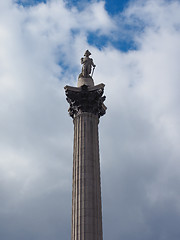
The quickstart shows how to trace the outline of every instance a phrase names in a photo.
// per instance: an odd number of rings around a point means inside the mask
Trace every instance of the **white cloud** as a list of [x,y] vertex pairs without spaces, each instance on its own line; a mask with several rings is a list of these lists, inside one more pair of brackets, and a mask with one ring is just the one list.
[[[107,85],[105,89],[107,97],[106,104],[108,108],[107,115],[100,120],[100,137],[104,211],[104,238],[108,239],[113,235],[114,239],[170,239],[175,240],[179,238],[179,227],[177,223],[180,217],[179,186],[180,178],[179,169],[179,159],[180,155],[179,146],[180,118],[179,102],[180,50],[179,46],[180,38],[180,5],[178,1],[136,1],[118,17],[110,17],[104,9],[104,2],[90,2],[84,9],[68,8],[62,0],[49,2],[26,8],[9,1],[2,0],[0,4],[0,120],[0,185],[1,193],[0,200],[1,204],[0,211],[0,236],[1,240],[20,239],[57,239],[57,236],[66,239],[70,234],[71,188],[72,152],[73,124],[67,113],[68,105],[65,99],[63,86],[67,84],[75,85],[80,69],[79,60],[85,50],[89,48],[97,66],[94,77],[96,83],[103,82]],[[124,53],[110,45],[100,50],[93,46],[88,46],[87,37],[89,32],[120,38],[125,36],[133,37],[138,49]],[[126,34],[124,26],[128,23],[131,27],[131,31]],[[25,228],[20,235],[19,228]],[[118,23],[122,17],[124,22]],[[132,30],[135,25],[136,32]]]

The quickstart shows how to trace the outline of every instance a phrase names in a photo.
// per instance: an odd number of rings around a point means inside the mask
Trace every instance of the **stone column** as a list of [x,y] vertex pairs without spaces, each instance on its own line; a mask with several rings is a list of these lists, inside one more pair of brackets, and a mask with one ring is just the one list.
[[71,240],[103,240],[102,223],[101,192],[100,173],[99,150],[98,129],[99,117],[105,114],[106,108],[103,103],[105,99],[103,96],[104,84],[101,84],[96,86],[90,87],[86,85],[76,88],[68,86],[65,87],[67,99],[70,105],[69,112],[70,116],[73,118],[74,126],[74,141],[73,164],[73,174],[72,197],[72,229]]

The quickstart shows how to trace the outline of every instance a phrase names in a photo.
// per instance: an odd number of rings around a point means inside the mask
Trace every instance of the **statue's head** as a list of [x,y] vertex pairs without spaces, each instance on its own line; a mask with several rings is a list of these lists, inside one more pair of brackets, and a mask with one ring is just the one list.
[[84,56],[88,57],[92,54],[88,51],[90,50],[86,50],[85,54],[84,55]]

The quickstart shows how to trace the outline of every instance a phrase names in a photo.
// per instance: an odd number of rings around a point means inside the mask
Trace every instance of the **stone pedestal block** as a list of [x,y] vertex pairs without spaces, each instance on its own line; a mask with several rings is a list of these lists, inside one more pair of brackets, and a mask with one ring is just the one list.
[[84,85],[86,85],[90,87],[94,86],[94,82],[92,78],[90,77],[86,78],[82,77],[79,77],[78,80],[77,86],[80,87]]

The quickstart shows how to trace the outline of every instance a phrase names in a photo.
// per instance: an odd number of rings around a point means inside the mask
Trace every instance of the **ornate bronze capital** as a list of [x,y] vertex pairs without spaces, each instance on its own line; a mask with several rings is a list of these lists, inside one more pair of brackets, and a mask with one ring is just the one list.
[[106,107],[103,102],[104,102],[106,97],[104,95],[103,97],[104,89],[105,84],[100,84],[98,85],[93,87],[89,87],[86,85],[84,85],[79,88],[67,86],[65,86],[65,92],[67,97],[66,99],[70,105],[68,112],[73,119],[79,114],[85,112],[91,113],[97,115],[100,117],[104,115],[106,111]]

